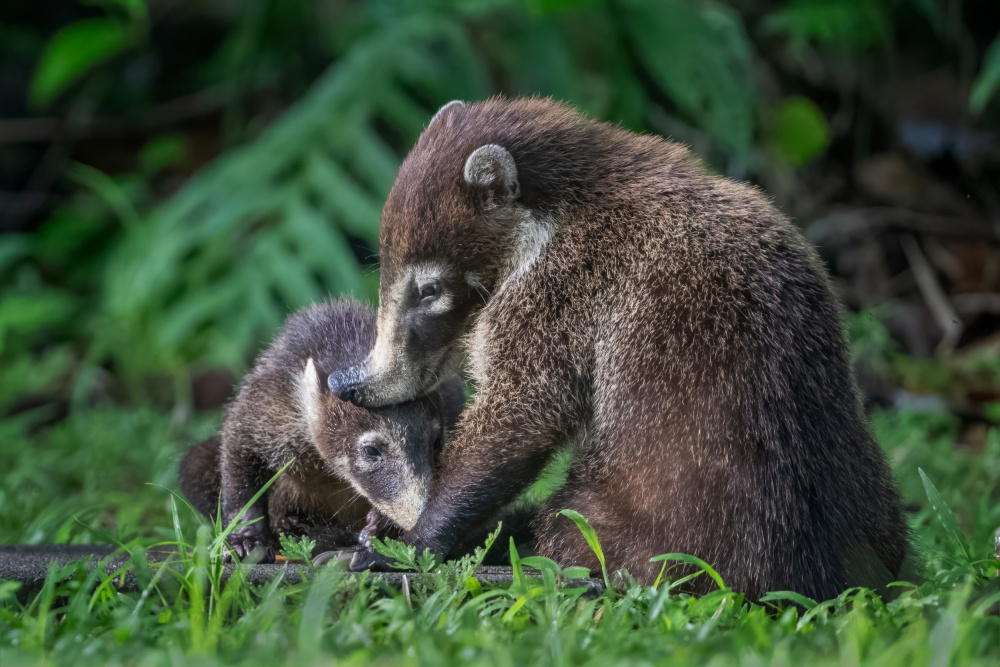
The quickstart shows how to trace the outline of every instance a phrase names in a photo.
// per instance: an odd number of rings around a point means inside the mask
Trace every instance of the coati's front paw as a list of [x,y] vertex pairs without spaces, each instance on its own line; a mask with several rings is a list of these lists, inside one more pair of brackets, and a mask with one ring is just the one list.
[[368,570],[379,572],[392,571],[396,569],[390,566],[395,560],[385,556],[370,548],[362,548],[355,552],[350,561],[348,569],[353,572]]
[[234,554],[242,561],[249,559],[255,563],[275,563],[275,552],[273,547],[266,538],[259,530],[243,530],[235,531],[229,535],[223,550],[223,563],[232,563]]

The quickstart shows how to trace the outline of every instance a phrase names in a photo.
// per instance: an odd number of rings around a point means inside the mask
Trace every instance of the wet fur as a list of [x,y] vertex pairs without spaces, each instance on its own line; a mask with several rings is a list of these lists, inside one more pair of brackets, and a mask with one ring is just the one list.
[[[537,552],[565,564],[598,565],[575,525],[554,513],[563,507],[580,511],[593,523],[612,571],[623,567],[642,582],[652,583],[661,567],[648,559],[669,551],[696,555],[715,566],[729,586],[755,600],[770,590],[793,590],[818,600],[833,598],[848,585],[881,586],[899,576],[907,550],[907,530],[886,459],[870,435],[852,372],[837,301],[822,263],[797,229],[756,188],[710,174],[683,146],[655,136],[641,136],[584,117],[547,99],[498,99],[441,110],[406,159],[384,209],[380,243],[383,289],[408,267],[435,264],[471,286],[442,328],[451,344],[464,342],[478,390],[448,447],[427,508],[406,540],[448,555],[527,486],[566,439],[576,441],[576,453],[567,481],[537,521]],[[504,147],[514,159],[520,190],[508,205],[488,177],[482,184],[467,181],[467,158],[485,144]],[[698,592],[715,586],[704,575],[693,582]]]

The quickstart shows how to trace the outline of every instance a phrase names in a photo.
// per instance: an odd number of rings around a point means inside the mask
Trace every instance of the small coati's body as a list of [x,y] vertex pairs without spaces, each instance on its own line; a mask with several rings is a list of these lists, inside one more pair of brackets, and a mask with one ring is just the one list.
[[465,399],[462,385],[453,375],[430,394],[413,401],[370,411],[340,400],[325,387],[328,373],[364,360],[375,340],[374,311],[358,302],[343,300],[316,304],[289,317],[281,334],[258,358],[227,411],[220,439],[197,444],[181,462],[180,488],[198,510],[213,517],[221,502],[222,520],[228,523],[287,462],[295,461],[245,514],[242,520],[263,519],[232,533],[229,543],[241,558],[257,547],[264,547],[263,559],[272,559],[278,533],[311,536],[322,550],[355,545],[372,506],[401,527],[412,526],[427,499],[434,460],[448,427],[455,421]]
[[[577,451],[566,484],[539,519],[537,551],[562,563],[598,565],[576,526],[554,513],[565,507],[584,513],[596,530],[610,569],[625,568],[639,580],[651,584],[661,567],[649,558],[668,552],[692,553],[714,565],[729,585],[755,599],[770,590],[792,590],[817,599],[832,598],[850,584],[877,586],[897,578],[907,550],[907,532],[886,459],[868,432],[852,373],[837,304],[821,261],[794,227],[757,189],[710,174],[681,145],[586,119],[568,108],[543,99],[494,99],[469,105],[451,103],[437,114],[404,162],[383,211],[378,341],[365,363],[330,377],[330,386],[342,397],[370,407],[406,400],[434,388],[436,376],[457,362],[464,341],[478,389],[444,455],[427,508],[404,539],[447,556],[476,525],[489,525],[499,509],[530,483],[561,444],[574,439]],[[700,591],[714,584],[703,576],[694,582]]]
[[[263,547],[262,561],[271,562],[278,545],[277,535],[284,534],[295,538],[307,535],[317,543],[316,553],[358,546],[360,530],[372,530],[364,522],[377,518],[366,499],[362,497],[350,485],[333,475],[321,473],[306,481],[301,476],[283,475],[272,484],[265,496],[266,522],[259,534],[242,534],[230,539],[238,553],[246,556],[256,547]],[[180,462],[179,483],[182,492],[192,506],[209,518],[214,518],[220,508],[222,487],[220,438],[215,437],[194,445]]]

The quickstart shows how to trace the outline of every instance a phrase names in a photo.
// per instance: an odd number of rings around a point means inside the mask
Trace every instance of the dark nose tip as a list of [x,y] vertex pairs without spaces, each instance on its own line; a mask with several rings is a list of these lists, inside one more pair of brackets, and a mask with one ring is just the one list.
[[331,372],[328,378],[328,385],[331,391],[342,400],[350,402],[356,405],[361,405],[361,391],[364,378],[357,367],[353,367],[345,370],[338,370]]

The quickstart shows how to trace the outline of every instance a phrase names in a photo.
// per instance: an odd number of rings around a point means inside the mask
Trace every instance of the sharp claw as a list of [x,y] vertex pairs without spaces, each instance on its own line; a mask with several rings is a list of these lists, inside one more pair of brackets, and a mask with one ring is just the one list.
[[359,533],[359,543],[365,547],[371,549],[371,539],[378,534],[380,521],[382,520],[383,516],[378,510],[373,508],[366,516],[366,524]]
[[274,548],[264,539],[257,536],[243,537],[234,535],[235,540],[223,547],[222,562],[226,564],[233,564],[237,558],[242,561],[250,558],[255,555],[258,559],[253,562],[266,563],[272,563],[276,561]]
[[348,561],[351,557],[351,552],[333,550],[331,551],[327,551],[319,554],[313,559],[312,564],[316,567],[324,565],[330,561],[334,561],[337,563]]
[[349,569],[356,572],[365,570],[380,571],[388,569],[388,560],[380,554],[370,549],[363,549],[354,553],[349,565]]

